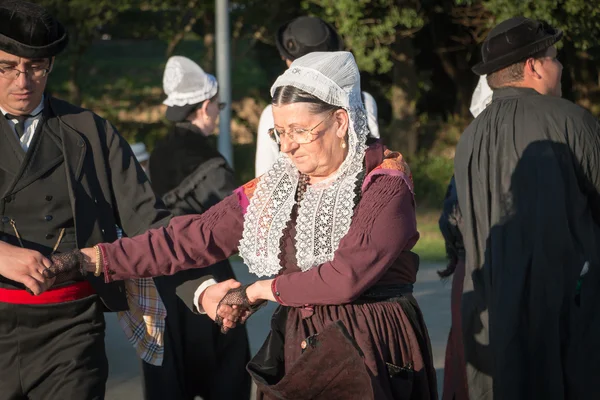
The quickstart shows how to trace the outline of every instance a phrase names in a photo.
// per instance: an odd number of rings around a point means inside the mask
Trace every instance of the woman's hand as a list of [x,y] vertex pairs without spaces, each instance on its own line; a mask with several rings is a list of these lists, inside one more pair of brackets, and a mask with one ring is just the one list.
[[246,293],[250,304],[255,304],[261,301],[266,300],[275,302],[276,301],[271,289],[273,278],[268,280],[261,280],[255,282],[247,288]]
[[96,248],[83,248],[85,249],[81,249],[81,251],[84,257],[84,262],[83,269],[84,269],[88,272],[95,272],[97,260],[97,253],[95,249]]
[[62,282],[74,279],[84,276],[89,272],[95,270],[95,266],[90,270],[89,261],[86,261],[86,256],[82,250],[77,249],[68,252],[56,254],[51,256],[51,265],[43,271],[43,276],[47,279],[52,279],[57,278],[56,282]]

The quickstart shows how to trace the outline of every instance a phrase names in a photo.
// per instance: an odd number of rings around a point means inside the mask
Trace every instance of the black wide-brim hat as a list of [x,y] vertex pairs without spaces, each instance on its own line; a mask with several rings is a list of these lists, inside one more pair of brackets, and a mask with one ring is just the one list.
[[65,28],[41,6],[24,0],[0,0],[0,50],[19,57],[36,59],[53,57],[62,51],[68,45],[68,35]]
[[543,22],[533,20],[523,17],[514,17],[499,24],[494,28],[490,32],[483,43],[481,51],[483,60],[471,69],[476,75],[486,75],[522,61],[551,46],[557,42],[562,38],[563,32]]
[[332,25],[318,18],[314,17],[303,16],[295,19],[281,26],[277,31],[275,41],[278,50],[283,57],[292,61],[305,55],[317,51],[326,52],[343,50],[343,41]]

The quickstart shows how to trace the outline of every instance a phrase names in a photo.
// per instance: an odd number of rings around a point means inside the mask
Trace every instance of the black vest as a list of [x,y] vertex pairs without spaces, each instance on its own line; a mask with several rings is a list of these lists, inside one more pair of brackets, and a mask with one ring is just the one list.
[[[43,118],[38,124],[34,137],[27,152],[22,149],[16,135],[9,126],[5,118],[0,118],[0,142],[4,146],[10,146],[15,156],[13,162],[20,162],[16,176],[0,168],[0,240],[16,246],[20,246],[17,232],[25,248],[35,250],[48,257],[59,240],[60,231],[65,228],[56,252],[63,252],[76,248],[74,221],[70,201],[62,145],[59,135],[49,129]],[[0,287],[9,288],[25,288],[20,284],[0,277]]]

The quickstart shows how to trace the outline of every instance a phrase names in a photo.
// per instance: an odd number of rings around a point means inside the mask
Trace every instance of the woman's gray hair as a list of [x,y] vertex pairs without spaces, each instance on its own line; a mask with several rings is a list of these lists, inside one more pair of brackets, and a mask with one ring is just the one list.
[[276,88],[272,100],[272,105],[279,106],[287,105],[297,103],[306,103],[310,104],[310,109],[312,113],[317,114],[334,111],[334,110],[341,109],[341,107],[329,104],[314,96],[294,86],[281,86]]

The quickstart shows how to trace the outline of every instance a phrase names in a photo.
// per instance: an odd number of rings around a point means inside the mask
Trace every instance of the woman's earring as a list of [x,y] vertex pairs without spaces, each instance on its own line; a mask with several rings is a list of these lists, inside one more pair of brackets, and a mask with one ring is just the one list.
[[343,149],[347,148],[346,147],[346,141],[343,139],[342,138],[341,147]]

